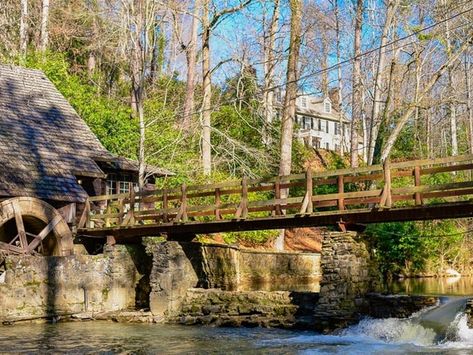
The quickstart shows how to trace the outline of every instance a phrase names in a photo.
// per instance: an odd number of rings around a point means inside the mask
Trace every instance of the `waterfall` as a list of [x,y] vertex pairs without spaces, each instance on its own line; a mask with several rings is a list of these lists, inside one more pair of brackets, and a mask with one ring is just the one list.
[[454,342],[466,343],[473,346],[473,329],[469,329],[467,325],[467,318],[464,312],[467,298],[443,297],[439,305],[425,309],[417,313],[406,319],[391,318],[385,319],[374,319],[368,318],[355,325],[344,330],[340,331],[338,335],[351,337],[356,336],[360,336],[372,338],[388,343],[394,343],[398,344],[405,343],[421,346],[428,346],[446,344],[452,345]]

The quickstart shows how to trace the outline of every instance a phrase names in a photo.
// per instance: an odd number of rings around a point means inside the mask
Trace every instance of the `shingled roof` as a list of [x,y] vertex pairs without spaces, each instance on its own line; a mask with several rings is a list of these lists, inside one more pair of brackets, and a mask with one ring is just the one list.
[[[77,182],[76,176],[105,178],[105,175],[95,161],[110,162],[119,169],[133,171],[137,171],[137,163],[128,159],[117,157],[108,152],[68,102],[41,71],[11,66],[0,65],[0,196],[31,196],[49,200],[80,202],[87,198],[87,194]],[[156,176],[171,174],[163,169],[155,169]]]

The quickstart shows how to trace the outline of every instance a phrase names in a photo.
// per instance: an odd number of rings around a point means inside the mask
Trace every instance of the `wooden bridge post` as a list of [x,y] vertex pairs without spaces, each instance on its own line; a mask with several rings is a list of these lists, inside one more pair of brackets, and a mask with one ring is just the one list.
[[339,210],[343,210],[345,209],[344,200],[344,177],[343,175],[339,175],[337,179],[338,185],[338,192],[339,196],[337,204],[338,204],[338,208]]
[[187,213],[187,187],[185,183],[184,182],[181,186],[181,218],[183,222],[187,222],[188,218]]
[[166,223],[168,222],[168,215],[167,211],[168,207],[168,191],[169,190],[165,189],[163,191],[162,203],[163,211],[163,222]]
[[390,208],[391,208],[392,204],[391,185],[391,176],[390,163],[388,159],[386,159],[383,164],[384,182],[383,196],[380,203],[381,207]]
[[[414,171],[414,178],[415,186],[417,187],[421,186],[421,171],[420,166],[415,166]],[[415,192],[415,204],[418,206],[423,204],[422,197],[420,193],[421,192]]]
[[312,200],[313,194],[313,181],[312,170],[310,166],[309,166],[306,171],[306,191],[308,203],[307,206],[306,213],[311,214],[313,213],[313,204]]
[[131,186],[130,191],[130,207],[129,216],[130,216],[128,220],[129,221],[129,225],[134,225],[135,223],[134,210],[135,212],[135,192],[133,186]]
[[215,191],[215,212],[214,210],[216,220],[221,220],[222,218],[219,207],[221,203],[221,192],[219,188],[216,188]]
[[246,176],[244,176],[242,180],[242,218],[247,218],[248,212],[248,180]]
[[[280,186],[281,182],[280,179],[280,175],[276,176],[274,185],[275,193],[275,200],[280,200],[281,198],[281,190]],[[275,209],[274,211],[275,215],[282,215],[281,205],[278,203],[275,204]]]

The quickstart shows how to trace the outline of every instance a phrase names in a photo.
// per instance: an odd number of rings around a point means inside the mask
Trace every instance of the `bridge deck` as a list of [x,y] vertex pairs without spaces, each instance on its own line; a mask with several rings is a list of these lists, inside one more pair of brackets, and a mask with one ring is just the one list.
[[79,225],[78,234],[88,236],[113,236],[119,239],[158,235],[162,233],[178,235],[284,228],[334,225],[338,223],[356,224],[469,217],[473,217],[473,203],[469,201],[473,194],[473,183],[471,179],[473,164],[473,155],[428,160],[418,160],[351,169],[344,169],[314,173],[310,170],[302,174],[254,180],[246,179],[216,184],[189,186],[183,185],[178,188],[149,191],[139,194],[133,193],[91,197],[87,203]]

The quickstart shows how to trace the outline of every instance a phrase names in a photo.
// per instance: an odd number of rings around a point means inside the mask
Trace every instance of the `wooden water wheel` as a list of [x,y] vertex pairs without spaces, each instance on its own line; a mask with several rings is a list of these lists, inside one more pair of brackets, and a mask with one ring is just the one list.
[[17,197],[0,202],[0,251],[7,254],[53,255],[60,256],[71,255],[73,250],[73,238],[71,230],[61,215],[54,207],[43,201],[35,198],[25,197]]

